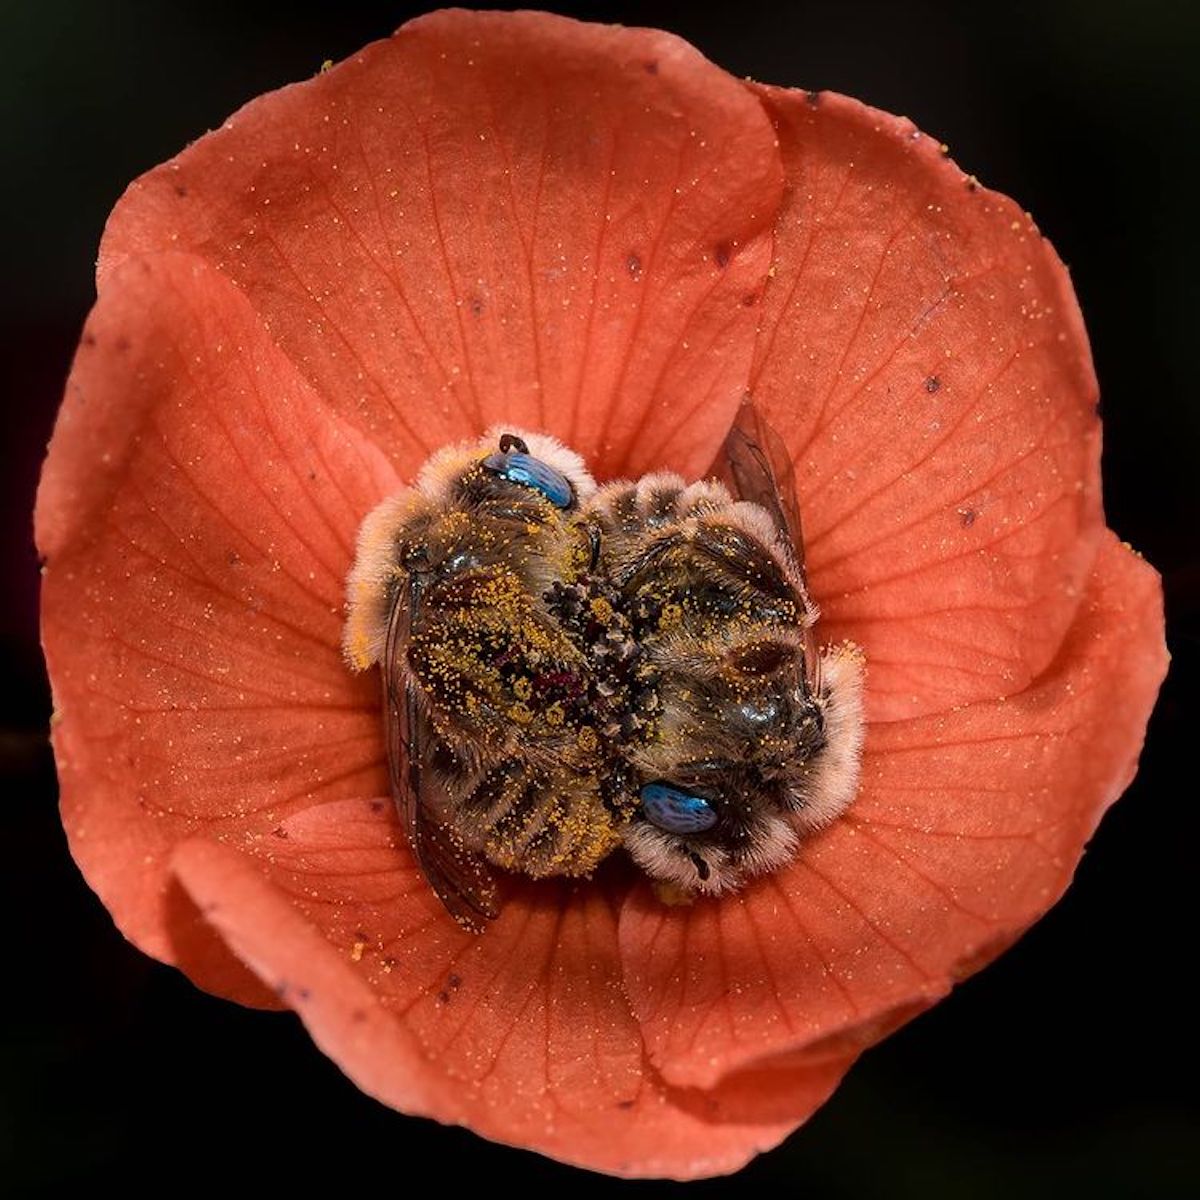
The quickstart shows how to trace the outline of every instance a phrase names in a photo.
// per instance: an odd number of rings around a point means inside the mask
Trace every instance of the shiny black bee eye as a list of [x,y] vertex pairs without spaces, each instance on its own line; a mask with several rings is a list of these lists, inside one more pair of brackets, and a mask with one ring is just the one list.
[[667,832],[684,835],[703,832],[712,828],[717,822],[718,814],[710,802],[701,796],[668,783],[659,781],[644,785],[640,791],[643,810],[647,818],[655,825]]
[[535,490],[560,509],[570,508],[575,500],[574,488],[564,475],[541,460],[530,455],[526,443],[516,435],[504,434],[500,439],[500,453],[489,455],[482,463],[483,469],[515,484]]

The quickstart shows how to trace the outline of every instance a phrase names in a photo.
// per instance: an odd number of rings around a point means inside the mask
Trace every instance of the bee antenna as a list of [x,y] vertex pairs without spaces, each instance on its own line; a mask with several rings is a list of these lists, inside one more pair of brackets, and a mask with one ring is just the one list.
[[518,453],[528,454],[529,450],[525,441],[518,436],[510,433],[505,433],[500,436],[499,443],[499,451],[506,454],[515,449]]

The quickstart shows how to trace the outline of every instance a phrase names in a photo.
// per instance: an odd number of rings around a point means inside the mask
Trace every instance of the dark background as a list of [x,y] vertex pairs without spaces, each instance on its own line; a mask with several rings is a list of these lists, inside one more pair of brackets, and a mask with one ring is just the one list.
[[[1164,572],[1174,661],[1135,785],[1102,825],[1068,897],[1007,956],[860,1062],[830,1104],[783,1146],[732,1178],[692,1186],[699,1197],[773,1189],[814,1198],[1200,1195],[1193,968],[1197,779],[1195,737],[1200,649],[1200,398],[1190,365],[1196,354],[1196,193],[1185,173],[1197,150],[1190,72],[1200,58],[1200,31],[1190,5],[1137,0],[941,8],[929,4],[731,3],[721,9],[671,3],[550,5],[574,15],[672,28],[737,75],[849,93],[906,116],[949,144],[959,164],[1029,208],[1071,268],[1090,331],[1104,396],[1106,504],[1111,525]],[[442,1167],[446,1187],[486,1171],[492,1184],[610,1193],[621,1185],[388,1111],[358,1093],[313,1046],[293,1017],[254,1013],[211,998],[125,943],[73,868],[55,813],[53,766],[44,737],[49,701],[36,638],[36,567],[28,525],[37,473],[78,331],[93,298],[92,265],[103,220],[125,185],[258,93],[312,73],[421,10],[405,4],[106,3],[6,1],[0,11],[0,193],[8,264],[3,274],[0,514],[0,739],[5,1019],[0,1026],[0,1189],[30,1195],[119,1174],[134,1191],[201,1181],[296,1186],[334,1178],[344,1191],[376,1178],[399,1190],[414,1186],[411,1165]],[[647,1183],[625,1188],[663,1194],[674,1185]]]

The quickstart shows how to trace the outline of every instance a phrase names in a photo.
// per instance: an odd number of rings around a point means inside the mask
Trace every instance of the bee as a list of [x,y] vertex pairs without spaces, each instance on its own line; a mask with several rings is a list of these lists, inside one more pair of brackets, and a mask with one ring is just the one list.
[[477,931],[499,912],[492,865],[533,876],[586,875],[620,843],[619,825],[626,819],[607,784],[611,737],[620,731],[625,675],[636,652],[622,619],[594,577],[597,549],[582,511],[596,487],[581,459],[553,439],[539,434],[492,431],[479,443],[444,449],[427,462],[414,486],[385,501],[364,521],[350,578],[344,653],[354,670],[381,666],[390,784],[415,858],[437,895],[460,924]]
[[862,656],[853,646],[819,649],[814,632],[819,613],[807,590],[801,528],[789,455],[752,405],[745,404],[714,466],[724,478],[689,484],[677,475],[663,473],[601,487],[585,505],[603,540],[605,569],[646,661],[641,670],[654,680],[656,712],[622,748],[622,787],[635,815],[621,827],[623,843],[639,867],[660,884],[662,894],[725,893],[791,859],[801,836],[828,824],[848,806],[857,789],[862,733]]

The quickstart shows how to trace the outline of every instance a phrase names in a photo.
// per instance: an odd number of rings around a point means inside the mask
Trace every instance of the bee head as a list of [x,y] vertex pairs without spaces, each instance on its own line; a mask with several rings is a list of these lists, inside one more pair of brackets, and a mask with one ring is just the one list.
[[595,484],[579,456],[546,435],[516,433],[508,430],[496,434],[493,430],[484,440],[492,449],[481,461],[482,470],[494,479],[537,492],[557,508],[564,510],[574,509],[594,492]]
[[749,878],[774,870],[794,857],[800,838],[830,823],[845,809],[857,789],[861,734],[861,656],[849,648],[832,648],[823,655],[823,689],[814,696],[803,681],[802,663],[783,670],[783,644],[736,646],[740,679],[731,687],[729,672],[673,674],[659,682],[662,705],[659,735],[630,756],[637,773],[638,806],[622,837],[630,854],[647,874],[689,892],[716,894],[741,887]]
[[580,456],[549,435],[496,426],[476,442],[449,446],[434,454],[423,468],[417,482],[417,489],[435,504],[444,504],[463,494],[464,487],[469,494],[481,490],[486,494],[501,495],[505,489],[525,494],[534,493],[561,510],[574,510],[595,492],[596,485]]
[[656,779],[641,786],[638,811],[623,833],[625,846],[638,865],[650,876],[690,892],[716,894],[737,888],[748,878],[771,870],[792,858],[798,841],[784,806],[784,790],[778,782],[765,779],[744,764],[727,761],[708,761],[685,766],[675,780]]
[[625,845],[639,866],[650,875],[690,892],[714,894],[737,888],[748,878],[774,869],[793,855],[797,845],[795,818],[805,799],[792,783],[822,749],[824,734],[822,709],[805,688],[801,642],[790,634],[745,636],[734,631],[709,639],[677,636],[657,658],[657,692],[661,706],[653,735],[630,755],[640,782],[639,802],[625,835]]

